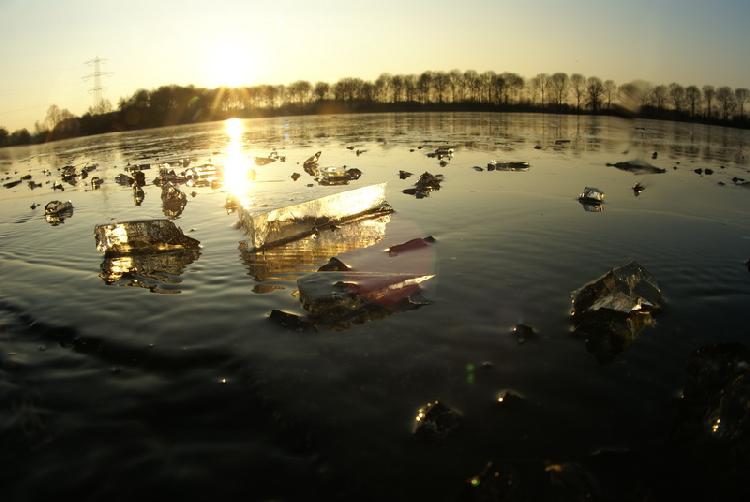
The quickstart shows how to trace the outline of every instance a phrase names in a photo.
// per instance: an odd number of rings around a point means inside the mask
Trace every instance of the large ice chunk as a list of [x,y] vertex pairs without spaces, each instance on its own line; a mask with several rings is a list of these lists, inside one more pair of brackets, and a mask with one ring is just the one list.
[[421,283],[433,279],[434,275],[400,274],[389,273],[341,271],[343,272],[317,272],[304,276],[297,281],[303,308],[310,314],[310,320],[316,324],[336,329],[341,329],[373,319],[381,318],[400,311],[415,309],[432,303],[421,296]]
[[288,274],[302,275],[316,270],[319,265],[333,256],[355,250],[371,247],[382,240],[391,217],[391,214],[376,214],[349,221],[342,225],[320,230],[315,234],[278,246],[261,250],[248,250],[248,243],[240,243],[240,254],[250,273],[257,281]]
[[338,192],[317,198],[305,200],[294,205],[269,209],[252,205],[244,205],[239,211],[240,224],[248,236],[248,250],[261,250],[302,238],[323,229],[371,214],[386,214],[392,211],[385,198],[386,183],[362,187],[358,189]]
[[183,234],[180,228],[171,221],[163,219],[159,220],[142,220],[96,225],[94,232],[97,250],[103,253],[112,254],[141,253],[148,253],[186,249],[198,249],[200,242]]
[[573,309],[572,313],[574,317],[601,311],[609,311],[614,313],[627,314],[640,311],[658,311],[663,307],[664,301],[660,289],[653,276],[641,265],[634,261],[623,266],[615,268],[595,280],[588,283],[573,293]]
[[587,350],[596,356],[601,363],[607,363],[613,360],[616,355],[624,350],[636,339],[645,328],[655,324],[652,314],[662,309],[664,305],[664,299],[656,281],[646,269],[636,262],[632,262],[613,269],[597,279],[586,284],[572,294],[573,309],[571,313],[575,336],[585,339]]

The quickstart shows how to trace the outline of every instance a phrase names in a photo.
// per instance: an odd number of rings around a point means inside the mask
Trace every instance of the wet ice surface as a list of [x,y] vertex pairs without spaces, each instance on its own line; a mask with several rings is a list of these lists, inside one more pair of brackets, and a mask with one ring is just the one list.
[[[6,184],[28,174],[43,186],[32,190],[25,182],[0,190],[0,396],[1,482],[11,499],[36,498],[71,490],[98,499],[122,497],[122,485],[140,494],[153,487],[176,494],[250,494],[255,497],[456,498],[469,477],[481,472],[489,459],[550,459],[560,462],[601,449],[636,449],[665,436],[674,400],[684,380],[686,357],[707,342],[743,340],[750,285],[746,262],[750,254],[750,193],[732,178],[748,178],[748,132],[697,125],[602,118],[483,114],[430,114],[310,117],[207,124],[77,139],[34,148],[0,149],[0,176]],[[299,333],[267,321],[272,308],[304,315],[297,281],[334,257],[361,272],[435,275],[421,289],[432,304],[336,329]],[[322,232],[282,247],[255,253],[239,243],[246,238],[226,197],[245,197],[260,208],[296,204],[309,191],[352,189],[385,182],[393,214]],[[612,268],[636,259],[655,277],[667,301],[664,311],[612,357],[600,358],[600,346],[572,335],[569,293]],[[108,261],[96,249],[93,232],[96,224],[170,217],[189,236],[201,241],[200,253]],[[187,197],[179,212],[163,205],[162,188],[151,184],[165,161],[181,172],[183,158],[193,167],[210,163],[222,169],[220,182],[178,187]],[[436,445],[415,440],[412,430],[419,408],[437,399],[461,412],[461,426]],[[359,169],[363,174],[345,187],[319,185],[301,163],[321,150],[320,167]],[[150,163],[140,206],[132,188],[114,182],[128,164]],[[91,175],[105,180],[97,190],[87,178],[64,183],[57,167],[99,163]],[[420,199],[405,193],[423,172],[444,175],[439,189]],[[600,212],[583,211],[576,199],[584,186],[597,187],[608,195]],[[71,200],[76,213],[53,227],[45,221],[44,204]],[[639,175],[605,165],[641,159],[667,172]],[[494,401],[504,388],[524,396],[524,405],[499,412]],[[492,162],[530,162],[527,172],[475,170]],[[432,235],[436,243],[392,256],[387,248]],[[511,333],[516,324],[532,325],[537,334],[521,345]],[[425,155],[444,145],[455,149],[447,165]],[[287,161],[255,164],[275,148]],[[632,187],[637,181],[647,188],[636,198]],[[121,274],[140,266],[135,277]],[[399,170],[416,174],[400,180]]]

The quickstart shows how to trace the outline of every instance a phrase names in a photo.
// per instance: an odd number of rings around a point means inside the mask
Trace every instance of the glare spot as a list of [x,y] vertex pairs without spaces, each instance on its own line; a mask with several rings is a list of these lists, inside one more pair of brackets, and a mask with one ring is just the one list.
[[240,119],[234,118],[225,121],[225,131],[229,140],[224,152],[223,184],[225,190],[242,206],[246,207],[250,205],[250,197],[252,189],[252,178],[254,178],[254,172],[250,167],[250,161],[243,151],[242,144],[243,123]]

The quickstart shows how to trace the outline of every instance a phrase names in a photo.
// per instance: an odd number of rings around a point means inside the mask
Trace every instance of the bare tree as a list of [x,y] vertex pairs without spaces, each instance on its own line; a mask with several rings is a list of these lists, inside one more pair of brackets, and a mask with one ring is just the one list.
[[734,97],[734,93],[730,87],[721,87],[717,90],[716,97],[721,106],[723,117],[725,120],[729,118],[730,113],[734,110],[735,104]]
[[637,80],[620,85],[619,91],[622,104],[632,110],[639,110],[649,104],[651,98],[652,86],[647,82],[641,80]]
[[574,95],[576,100],[576,109],[580,111],[581,102],[586,90],[586,80],[583,74],[575,73],[570,76],[570,82],[572,89]]
[[656,85],[652,90],[651,96],[657,111],[661,111],[663,109],[667,99],[667,88],[663,85]]
[[540,85],[538,77],[533,77],[527,81],[527,93],[530,101],[533,105],[536,101],[536,98],[539,93],[539,89]]
[[382,102],[388,102],[391,100],[392,90],[392,76],[387,73],[382,73],[376,80],[374,84],[375,90],[375,100]]
[[606,98],[607,102],[607,108],[610,109],[612,108],[612,101],[616,99],[618,94],[618,89],[616,83],[612,80],[606,80],[603,85],[604,85],[604,94]]
[[326,99],[330,90],[330,85],[326,82],[319,81],[315,85],[314,89],[314,93],[318,101],[322,101]]
[[449,85],[451,89],[451,101],[455,103],[461,100],[461,93],[464,83],[463,74],[459,70],[455,69],[450,72],[449,77]]
[[600,109],[602,97],[604,93],[604,86],[602,82],[598,77],[592,76],[587,79],[586,84],[587,102],[592,111],[596,112]]
[[714,87],[706,84],[703,88],[703,94],[706,104],[706,115],[709,119],[712,115],[712,102],[716,97],[716,91]]
[[503,75],[497,75],[497,74],[493,76],[493,82],[492,82],[494,97],[493,104],[500,104],[505,94],[505,90],[507,83]]
[[433,86],[433,73],[429,71],[421,73],[418,79],[418,87],[420,95],[420,99],[423,104],[429,102],[431,90]]
[[673,105],[675,111],[679,112],[682,111],[683,106],[685,98],[685,89],[680,85],[676,83],[671,83],[668,88],[668,93]]
[[537,79],[540,96],[540,101],[543,106],[546,103],[545,98],[545,92],[549,89],[550,85],[550,76],[546,73],[538,73],[535,78]]
[[701,90],[696,86],[693,85],[686,88],[685,93],[688,104],[689,102],[691,116],[695,116],[696,108],[700,106],[701,102]]
[[551,84],[552,92],[554,92],[556,105],[557,104],[559,108],[565,102],[567,102],[569,90],[570,79],[566,73],[554,73],[551,78]]
[[524,78],[519,75],[515,73],[502,73],[503,77],[507,83],[506,88],[506,92],[505,99],[507,104],[509,97],[516,100],[516,102],[520,102],[520,94],[524,88],[525,84]]
[[464,72],[463,77],[464,88],[466,92],[466,95],[469,101],[477,102],[478,98],[474,91],[480,86],[478,85],[479,79],[479,75],[476,71],[472,70],[468,70]]
[[415,102],[418,88],[418,83],[416,75],[411,74],[406,76],[404,82],[407,100],[409,102]]
[[492,83],[496,72],[491,71],[487,71],[480,74],[479,79],[480,88],[479,92],[480,96],[480,102],[491,102]]
[[750,98],[750,90],[746,88],[736,88],[735,91],[735,97],[736,103],[739,108],[739,114],[740,118],[744,118],[744,105]]
[[439,103],[443,103],[445,98],[446,92],[450,85],[450,79],[447,73],[443,72],[438,72],[433,75],[433,81]]
[[309,101],[309,97],[312,87],[310,83],[306,81],[301,80],[294,82],[287,87],[287,91],[290,97],[290,101],[302,104]]
[[53,104],[48,107],[45,118],[45,124],[46,128],[50,131],[54,130],[55,126],[62,120],[60,108],[55,104]]
[[391,84],[393,89],[393,102],[396,103],[402,102],[404,94],[405,88],[405,81],[403,75],[394,75],[391,80]]

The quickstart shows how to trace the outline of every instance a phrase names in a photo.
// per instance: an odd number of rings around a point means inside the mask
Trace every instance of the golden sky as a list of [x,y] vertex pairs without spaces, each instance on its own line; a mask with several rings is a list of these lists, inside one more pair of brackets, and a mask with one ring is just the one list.
[[639,78],[654,82],[750,86],[750,69],[746,54],[750,39],[745,25],[750,17],[750,2],[743,0],[661,0],[618,2],[586,0],[538,0],[534,2],[475,0],[450,1],[430,0],[365,2],[360,0],[186,1],[0,0],[0,125],[9,128],[32,127],[34,120],[42,119],[46,109],[52,102],[77,114],[84,113],[93,100],[82,77],[93,70],[83,63],[97,56],[108,59],[102,68],[113,74],[104,78],[105,95],[112,103],[138,89],[170,84],[208,86],[288,83],[298,79],[334,81],[346,76],[374,79],[381,73],[417,73],[427,70],[512,71],[528,77],[540,72],[578,72],[622,82]]

